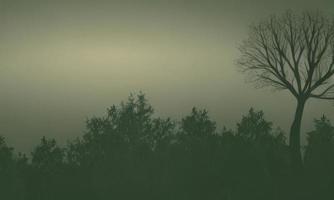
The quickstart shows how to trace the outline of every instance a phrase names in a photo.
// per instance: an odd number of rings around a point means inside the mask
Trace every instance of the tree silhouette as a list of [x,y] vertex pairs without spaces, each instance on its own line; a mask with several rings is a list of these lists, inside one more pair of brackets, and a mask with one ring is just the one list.
[[35,147],[32,153],[31,166],[29,182],[30,191],[31,196],[28,198],[35,199],[58,199],[62,197],[63,193],[62,180],[63,176],[64,164],[64,149],[59,147],[54,139],[46,139],[46,137],[42,137],[39,145]]
[[14,148],[10,147],[6,144],[5,139],[4,137],[0,136],[0,198],[3,199],[7,199],[20,200],[25,198],[25,191],[22,174],[19,173],[20,166],[17,165],[17,161],[20,165],[22,160],[23,159],[17,158],[19,159],[15,159]]
[[283,90],[288,90],[295,98],[297,102],[297,106],[293,122],[290,131],[289,145],[291,150],[296,169],[300,169],[302,165],[301,151],[300,146],[300,135],[301,123],[305,104],[310,98],[334,100],[334,83],[332,79],[334,72],[334,20],[325,16],[320,13],[304,13],[300,15],[295,14],[290,11],[281,16],[273,16],[269,19],[251,27],[251,31],[248,39],[240,46],[241,56],[238,62],[241,69],[249,75],[252,80],[258,83],[258,86],[270,86],[276,89]]
[[202,136],[203,135],[211,135],[215,134],[216,127],[216,123],[209,118],[208,113],[206,110],[198,110],[196,107],[192,108],[191,115],[184,117],[181,122],[181,127],[184,133],[190,135]]
[[[255,109],[251,108],[247,114],[242,117],[241,121],[237,123],[237,128],[234,139],[234,145],[230,148],[234,150],[227,155],[231,158],[227,163],[231,163],[230,172],[233,176],[228,184],[233,186],[233,196],[238,199],[279,199],[283,197],[282,194],[286,189],[286,180],[289,179],[289,162],[286,158],[289,152],[286,147],[284,133],[278,129],[277,130],[273,128],[273,123],[265,119],[263,111],[256,111]],[[226,141],[227,145],[231,143],[231,141]]]
[[111,106],[107,111],[106,115],[102,117],[93,117],[87,121],[87,131],[83,137],[69,144],[68,159],[71,165],[78,169],[82,169],[81,175],[87,182],[91,182],[86,187],[94,190],[98,198],[132,199],[136,197],[146,198],[153,195],[153,192],[148,192],[152,186],[153,180],[159,180],[159,172],[155,166],[160,165],[158,162],[159,158],[153,156],[153,152],[162,152],[169,144],[169,139],[174,132],[175,124],[169,118],[165,119],[158,118],[153,116],[154,112],[153,108],[148,102],[144,94],[141,93],[137,95],[130,95],[128,99],[120,104]]
[[32,153],[32,164],[35,168],[39,169],[44,172],[50,174],[54,173],[55,168],[61,168],[59,167],[63,164],[64,158],[64,151],[62,148],[58,147],[56,142],[55,139],[46,139],[46,137],[42,137],[41,142],[34,150]]
[[332,169],[334,168],[334,160],[333,156],[334,152],[334,127],[324,115],[321,119],[315,119],[315,129],[307,134],[308,145],[306,146],[305,153],[305,167],[307,184],[310,195],[310,199],[316,199],[314,198],[325,199],[333,199],[334,197],[333,188],[334,190],[334,174]]
[[264,113],[261,111],[257,112],[252,108],[251,107],[247,116],[243,116],[241,122],[237,124],[237,132],[240,136],[255,140],[261,137],[265,137],[265,136],[270,134],[272,130],[272,123],[265,120],[264,117]]

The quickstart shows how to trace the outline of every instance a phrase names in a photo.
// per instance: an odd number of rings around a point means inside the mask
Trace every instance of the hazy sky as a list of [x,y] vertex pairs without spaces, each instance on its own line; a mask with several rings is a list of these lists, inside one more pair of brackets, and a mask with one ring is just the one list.
[[[295,104],[291,96],[286,92],[273,92],[269,89],[254,89],[253,85],[246,83],[243,75],[238,73],[235,62],[239,55],[237,47],[247,36],[248,25],[255,23],[271,14],[279,14],[287,9],[298,10],[319,9],[331,14],[334,7],[334,0],[295,1],[291,0],[266,1],[262,0],[228,0],[212,1],[208,0],[178,1],[139,0],[133,1],[105,1],[92,0],[88,1],[58,0],[49,1],[45,0],[36,1],[30,0],[0,0],[0,134],[5,136],[9,144],[21,151],[30,151],[33,145],[37,144],[41,136],[53,137],[62,142],[83,134],[85,119],[94,115],[99,116],[103,114],[106,108],[127,98],[130,92],[144,91],[155,108],[157,115],[179,118],[189,113],[192,106],[197,106],[208,109],[211,115],[219,124],[234,128],[236,123],[251,106],[263,110],[268,118],[287,131],[292,120]],[[334,120],[334,105],[324,101],[310,101],[307,106],[303,124],[304,130],[310,130],[314,117],[319,117],[324,113]]]

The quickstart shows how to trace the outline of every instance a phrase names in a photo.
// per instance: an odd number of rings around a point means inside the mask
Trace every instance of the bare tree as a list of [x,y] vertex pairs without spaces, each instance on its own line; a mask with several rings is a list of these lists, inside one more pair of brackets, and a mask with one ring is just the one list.
[[241,56],[238,61],[239,66],[254,81],[260,86],[270,86],[276,89],[289,91],[295,98],[297,102],[297,106],[293,122],[291,126],[290,133],[289,144],[292,152],[293,160],[297,167],[301,167],[302,163],[300,145],[300,135],[301,123],[305,104],[308,99],[312,98],[328,100],[334,100],[334,81],[332,76],[334,73],[334,20],[318,12],[314,13],[306,12],[299,15],[289,11],[281,16],[271,16],[268,20],[252,26],[249,36],[240,47]]

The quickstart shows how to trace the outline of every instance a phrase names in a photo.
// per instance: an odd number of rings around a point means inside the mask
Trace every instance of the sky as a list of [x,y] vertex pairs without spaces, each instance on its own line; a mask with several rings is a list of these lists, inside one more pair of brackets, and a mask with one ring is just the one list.
[[[83,134],[85,130],[85,120],[93,116],[103,116],[107,107],[126,99],[130,93],[144,92],[155,110],[157,116],[179,119],[188,114],[193,106],[207,109],[210,115],[220,127],[224,125],[230,128],[235,128],[242,115],[246,114],[250,107],[264,111],[266,118],[287,132],[292,121],[296,102],[288,92],[274,92],[270,89],[255,89],[253,84],[247,83],[245,76],[237,70],[236,61],[240,55],[238,47],[247,36],[249,26],[267,18],[272,14],[280,14],[288,9],[298,12],[305,10],[320,10],[328,14],[333,15],[334,0],[309,1],[305,0],[242,0],[201,0],[174,0],[168,1],[152,0],[128,1],[96,0],[92,1],[82,0],[59,0],[55,1],[43,0],[0,0],[0,135],[5,136],[8,144],[15,147],[18,151],[29,152],[42,136],[55,138],[62,144]],[[318,118],[324,114],[334,121],[334,108],[333,103],[312,100],[307,104],[303,121],[303,132],[311,130],[314,118]]]

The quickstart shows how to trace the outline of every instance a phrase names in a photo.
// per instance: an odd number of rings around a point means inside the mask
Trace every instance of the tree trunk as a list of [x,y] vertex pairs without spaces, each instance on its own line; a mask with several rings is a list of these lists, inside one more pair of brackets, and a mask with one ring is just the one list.
[[291,150],[293,169],[294,167],[295,172],[301,172],[302,166],[302,158],[300,141],[301,125],[306,99],[302,98],[301,98],[297,100],[297,108],[295,114],[294,120],[291,127],[290,132],[290,136],[289,145]]

